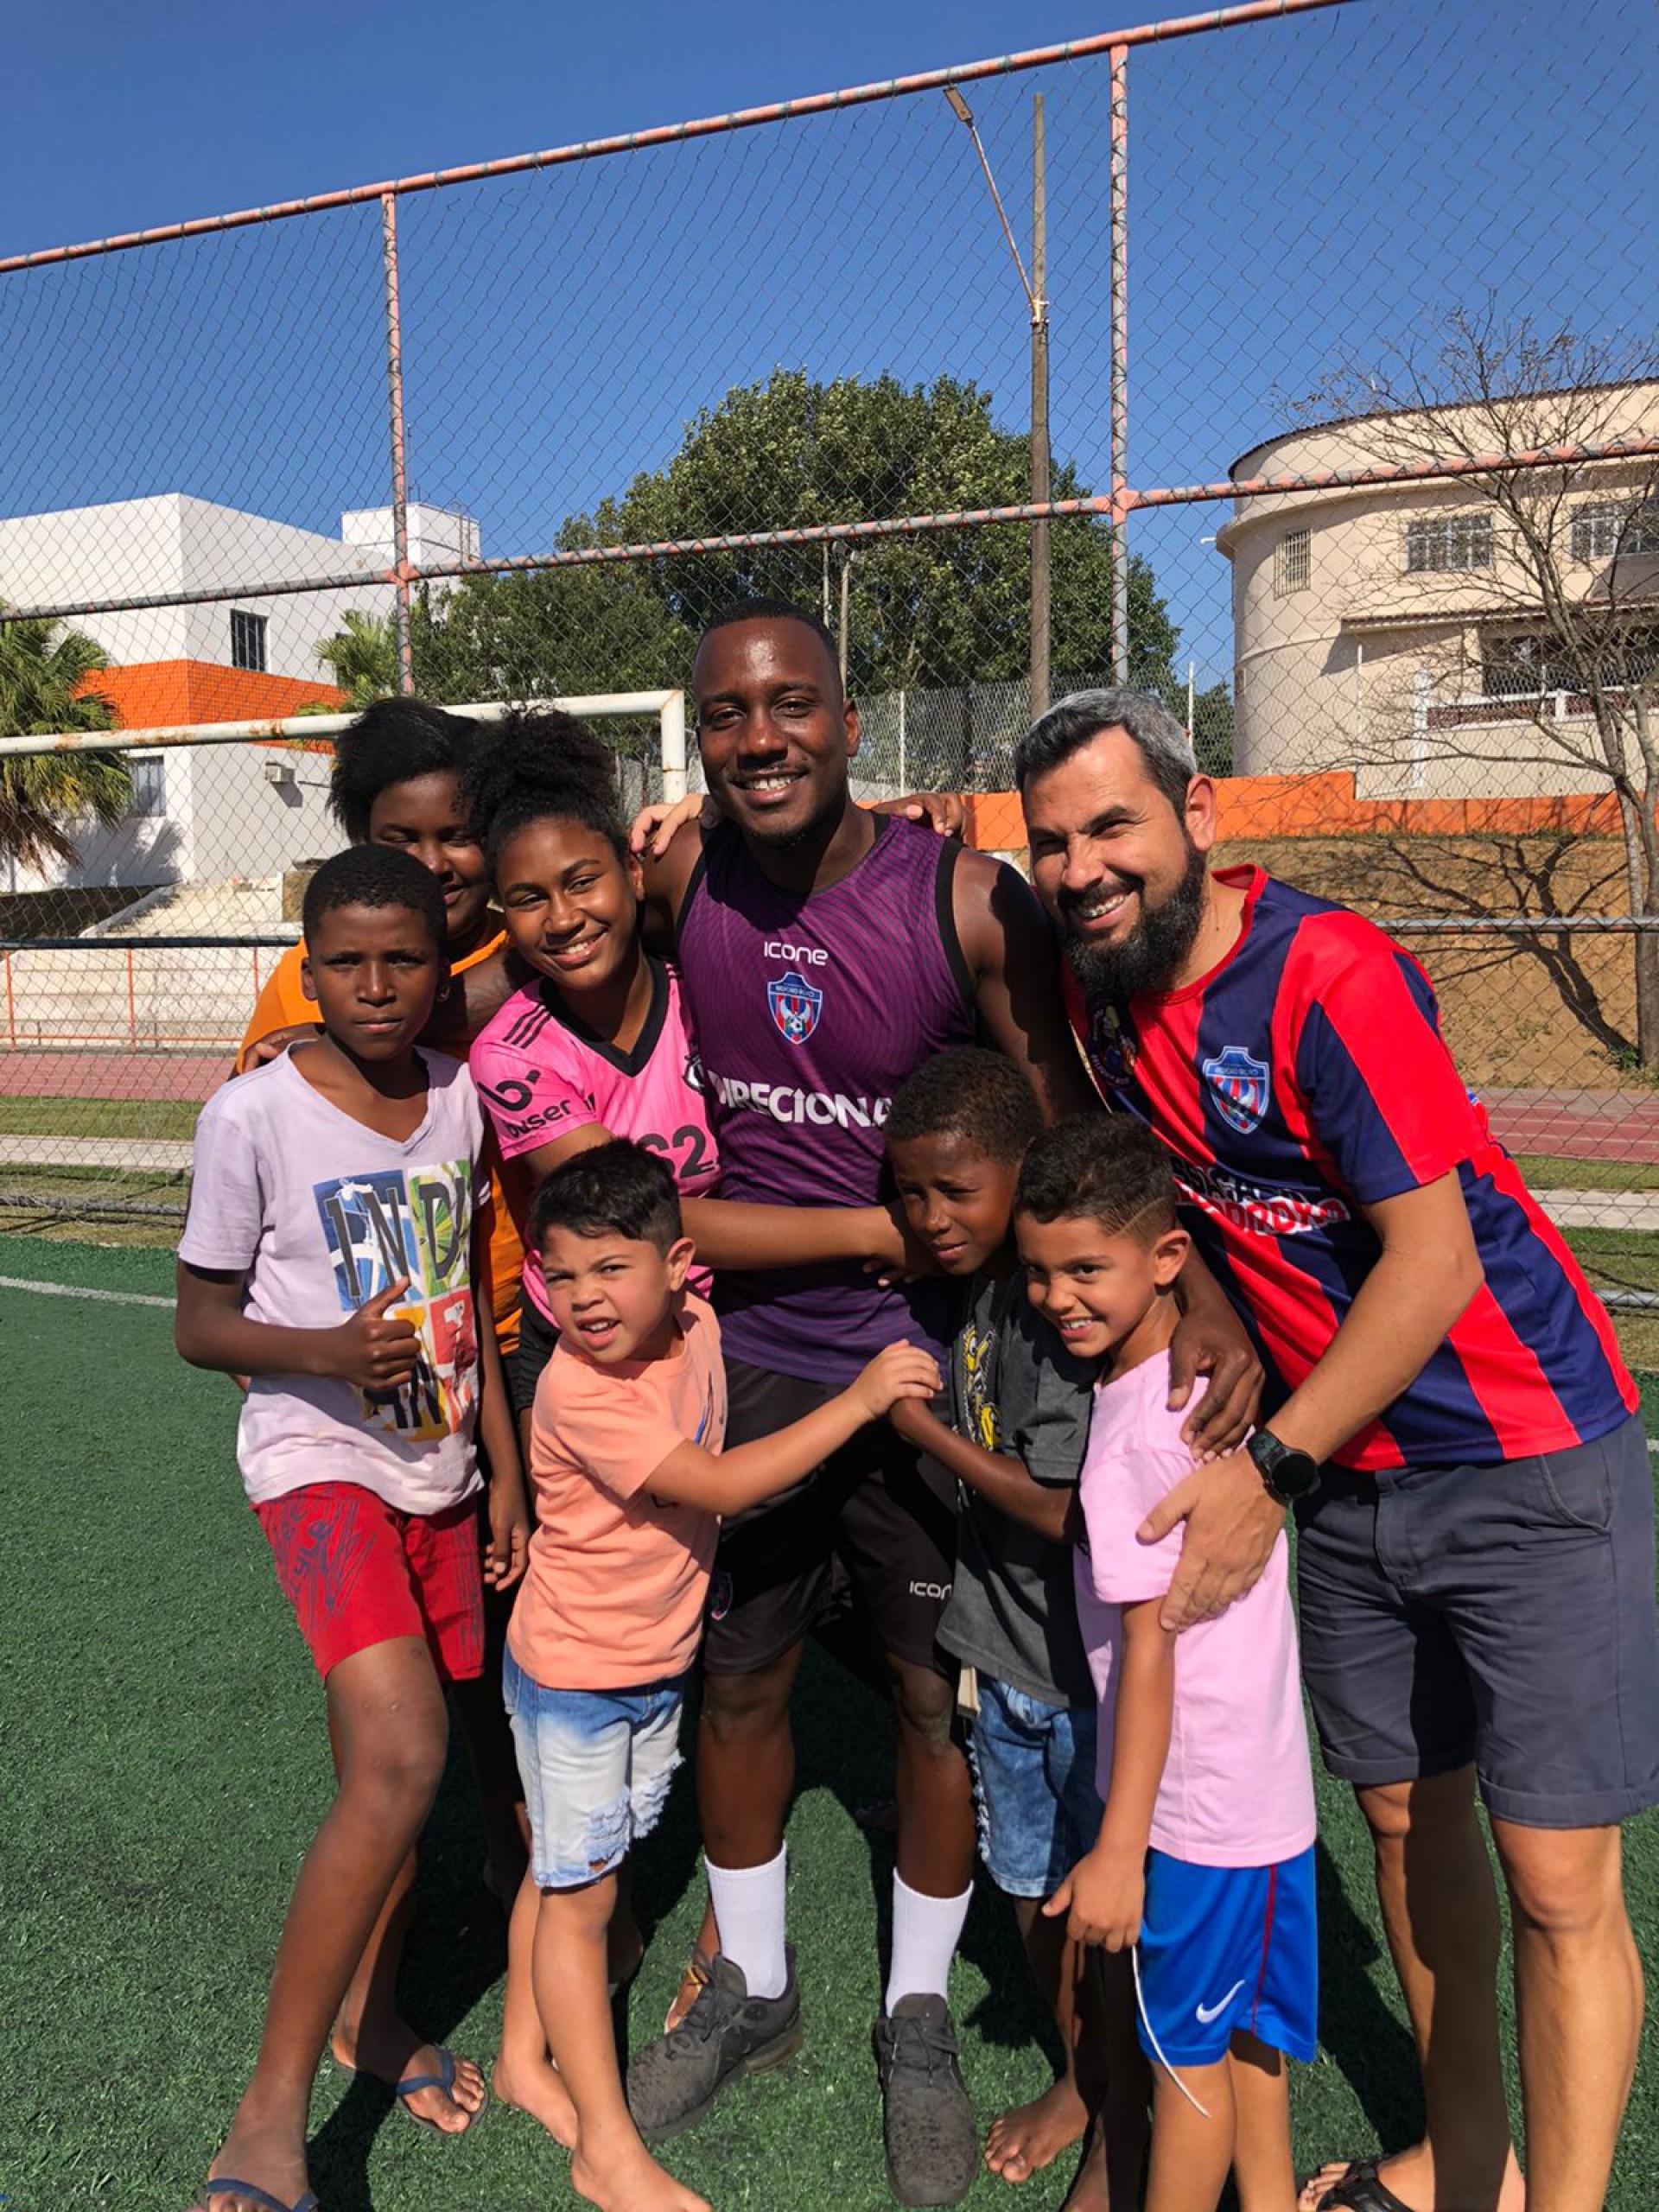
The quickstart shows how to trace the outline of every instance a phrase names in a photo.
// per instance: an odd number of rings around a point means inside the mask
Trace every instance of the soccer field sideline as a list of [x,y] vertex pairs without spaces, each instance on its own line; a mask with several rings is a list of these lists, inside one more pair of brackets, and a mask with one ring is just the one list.
[[[29,1536],[0,1559],[0,1602],[6,1609],[3,1784],[14,1816],[0,1837],[0,1883],[11,1922],[0,1974],[15,2084],[0,2126],[0,2190],[12,2207],[187,2205],[251,2062],[271,1948],[296,1866],[327,1795],[316,1692],[234,1477],[231,1397],[219,1379],[183,1369],[170,1347],[170,1255],[0,1236],[0,1324],[8,1349],[14,1491]],[[822,1660],[808,1667],[800,1712],[801,1789],[791,1821],[791,1910],[808,2012],[807,2049],[778,2079],[756,2082],[676,2147],[675,2170],[721,2206],[851,2212],[887,2205],[869,2044],[890,1851],[855,1827],[849,1807],[881,1790],[887,1762],[885,1716],[866,1695]],[[1414,2124],[1408,2051],[1370,1897],[1369,1853],[1345,1792],[1321,1787],[1325,1982],[1321,2058],[1296,2076],[1294,2111],[1298,2158],[1369,2149]],[[575,2204],[561,2157],[522,2115],[495,2109],[466,2143],[442,2144],[406,2126],[380,2093],[323,2069],[314,2109],[314,2177],[327,2212],[512,2211]],[[500,2014],[501,1923],[478,1879],[480,1853],[463,1761],[454,1757],[430,1834],[404,1992],[410,2014],[474,2056],[492,2053]],[[1041,2087],[1046,2071],[1008,1916],[982,1885],[953,1987],[980,2119]],[[641,1855],[640,1882],[655,1940],[632,2004],[632,2033],[654,2031],[698,1910],[690,1791],[681,1785],[664,1828]],[[1645,2208],[1659,2154],[1651,2026],[1611,2205]],[[1632,1828],[1630,1892],[1645,1956],[1659,1964],[1659,1821]],[[969,2204],[1057,2207],[1068,2177],[1059,2168],[1018,2192],[984,2175]],[[1647,1416],[1659,1428],[1659,1382],[1647,1381]]]

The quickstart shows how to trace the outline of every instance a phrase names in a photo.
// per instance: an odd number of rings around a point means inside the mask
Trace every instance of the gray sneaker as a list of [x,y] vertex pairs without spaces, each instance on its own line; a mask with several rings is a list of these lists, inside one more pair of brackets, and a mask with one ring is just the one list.
[[792,1951],[786,1951],[788,1978],[784,1993],[774,1999],[748,1998],[743,1972],[722,1955],[715,1958],[711,1976],[680,2025],[640,2050],[628,2069],[627,2095],[630,2110],[642,2138],[650,2144],[667,2140],[701,2120],[731,2080],[779,2064],[798,2051],[804,2037]]
[[877,2021],[874,2044],[883,2095],[885,2144],[888,2183],[894,2198],[908,2207],[954,2206],[967,2194],[978,2170],[978,2141],[975,2114],[960,2069],[956,2028],[944,1999],[936,1995],[907,1995]]

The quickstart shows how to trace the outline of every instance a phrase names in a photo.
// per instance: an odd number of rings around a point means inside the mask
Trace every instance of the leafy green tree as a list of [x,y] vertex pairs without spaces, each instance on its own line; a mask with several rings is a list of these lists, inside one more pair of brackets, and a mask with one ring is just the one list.
[[[941,531],[849,545],[741,549],[671,556],[656,562],[468,579],[425,607],[416,633],[419,685],[444,698],[564,694],[684,683],[700,627],[727,601],[756,593],[839,613],[842,567],[848,563],[849,686],[855,695],[1009,680],[1025,674],[1029,660],[1030,531],[1015,525]],[[562,546],[674,542],[843,521],[1017,504],[1028,495],[1027,440],[995,425],[988,392],[947,377],[912,387],[890,376],[818,384],[800,370],[778,370],[765,384],[735,388],[692,422],[679,451],[663,470],[639,474],[622,496],[565,524]],[[1052,663],[1058,677],[1098,674],[1109,666],[1113,550],[1104,525],[1079,518],[1051,530]],[[1131,679],[1152,689],[1172,685],[1179,636],[1145,563],[1131,557],[1128,578]],[[1055,498],[1081,497],[1087,488],[1070,463],[1052,470]]]
[[[346,695],[346,705],[353,711],[361,711],[377,700],[392,695],[398,688],[397,633],[392,618],[352,610],[344,613],[341,630],[316,646],[316,659],[328,669],[335,686]],[[319,712],[339,711],[324,707]]]
[[[123,819],[132,801],[130,776],[120,755],[100,752],[54,752],[0,760],[0,854],[36,869],[53,859],[74,864],[79,857],[69,825],[89,819],[105,828]],[[0,735],[44,735],[114,729],[116,721],[112,705],[88,681],[110,664],[101,648],[88,636],[45,619],[0,622]]]

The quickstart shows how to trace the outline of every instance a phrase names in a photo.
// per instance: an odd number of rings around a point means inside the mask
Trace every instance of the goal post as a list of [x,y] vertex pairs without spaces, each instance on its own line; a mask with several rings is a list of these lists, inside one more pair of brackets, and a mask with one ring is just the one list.
[[[359,719],[360,709],[331,714],[309,713],[274,720],[192,724],[153,728],[35,734],[0,738],[0,758],[82,751],[131,752],[254,741],[324,741],[340,734]],[[686,796],[687,783],[685,694],[677,689],[562,696],[529,704],[544,704],[587,720],[656,718],[659,728],[658,760],[664,799],[672,802]],[[486,722],[501,720],[515,703],[497,701],[445,706],[444,711]]]

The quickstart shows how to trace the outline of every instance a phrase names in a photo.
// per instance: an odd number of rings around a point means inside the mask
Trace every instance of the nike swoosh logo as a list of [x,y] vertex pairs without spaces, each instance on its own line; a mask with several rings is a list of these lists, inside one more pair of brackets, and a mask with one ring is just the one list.
[[1209,2008],[1201,2004],[1195,2008],[1197,2018],[1200,2024],[1208,2024],[1222,2014],[1245,1984],[1242,1977],[1218,2003]]

